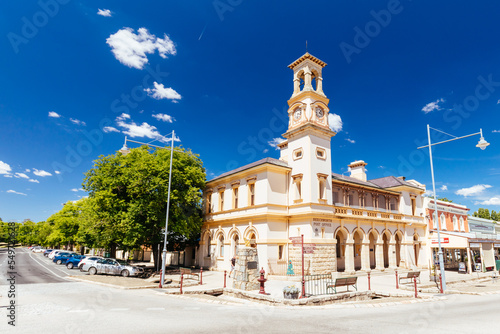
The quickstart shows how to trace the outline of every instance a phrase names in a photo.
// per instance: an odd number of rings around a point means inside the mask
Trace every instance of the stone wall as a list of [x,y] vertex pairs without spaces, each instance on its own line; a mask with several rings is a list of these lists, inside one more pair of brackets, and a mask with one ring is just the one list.
[[[319,274],[327,274],[336,271],[336,249],[335,244],[317,244],[313,254],[304,254],[305,272],[306,275]],[[289,259],[292,260],[294,267],[295,274],[301,274],[301,245],[296,246],[290,245],[289,250]]]
[[[246,290],[258,290],[260,285],[258,281],[260,268],[258,260],[257,248],[243,247],[245,248],[239,248],[237,258],[235,269],[235,277],[233,281],[233,288],[237,289]],[[255,269],[248,269],[248,263],[250,262],[256,264]]]

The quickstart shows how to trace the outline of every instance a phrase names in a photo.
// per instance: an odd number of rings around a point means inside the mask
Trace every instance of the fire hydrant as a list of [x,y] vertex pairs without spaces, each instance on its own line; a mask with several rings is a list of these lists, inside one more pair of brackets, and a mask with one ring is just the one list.
[[260,272],[260,277],[257,281],[261,282],[260,283],[260,289],[259,294],[268,294],[265,291],[264,287],[264,283],[268,280],[264,278],[265,270],[264,272],[263,266]]

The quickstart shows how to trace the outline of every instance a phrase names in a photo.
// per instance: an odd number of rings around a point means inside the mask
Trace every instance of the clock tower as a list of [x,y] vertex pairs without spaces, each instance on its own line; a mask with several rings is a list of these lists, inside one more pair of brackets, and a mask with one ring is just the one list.
[[307,203],[332,204],[331,181],[331,152],[330,143],[331,139],[336,133],[330,129],[328,119],[329,110],[328,106],[329,100],[323,92],[322,78],[322,69],[328,64],[306,52],[304,55],[288,66],[294,73],[293,79],[294,87],[293,93],[288,102],[289,107],[288,111],[289,119],[288,131],[282,135],[286,140],[279,145],[280,151],[280,159],[287,162],[292,169],[291,175],[292,179],[291,196],[292,204]]

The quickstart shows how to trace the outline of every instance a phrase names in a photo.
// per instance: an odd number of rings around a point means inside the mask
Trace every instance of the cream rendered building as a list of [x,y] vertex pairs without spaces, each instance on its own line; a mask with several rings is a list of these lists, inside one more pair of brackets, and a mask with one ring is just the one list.
[[223,174],[207,182],[205,193],[205,215],[197,261],[198,265],[215,270],[229,270],[230,260],[245,243],[257,248],[260,267],[272,274],[285,274],[287,264],[291,261],[296,272],[300,271],[301,261],[300,247],[292,245],[290,238],[304,235],[304,243],[315,244],[314,253],[305,255],[305,270],[310,274],[344,271],[350,273],[359,270],[424,267],[427,262],[426,227],[421,199],[426,187],[416,182],[394,177],[367,180],[365,162],[359,161],[350,164],[350,177],[332,173],[331,166],[332,153],[330,143],[336,133],[329,128],[329,99],[324,95],[322,70],[327,64],[307,52],[288,67],[293,70],[294,91],[288,103],[289,127],[280,146],[280,159],[266,158]]

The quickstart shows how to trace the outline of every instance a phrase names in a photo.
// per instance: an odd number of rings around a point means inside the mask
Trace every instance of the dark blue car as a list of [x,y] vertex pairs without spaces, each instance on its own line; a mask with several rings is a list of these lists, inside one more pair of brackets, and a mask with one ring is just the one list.
[[73,269],[74,267],[78,267],[78,263],[83,259],[87,257],[86,256],[80,255],[75,255],[71,257],[66,261],[66,267],[69,269]]
[[56,256],[54,257],[53,262],[59,265],[65,263],[70,258],[78,254],[71,252],[61,252]]

